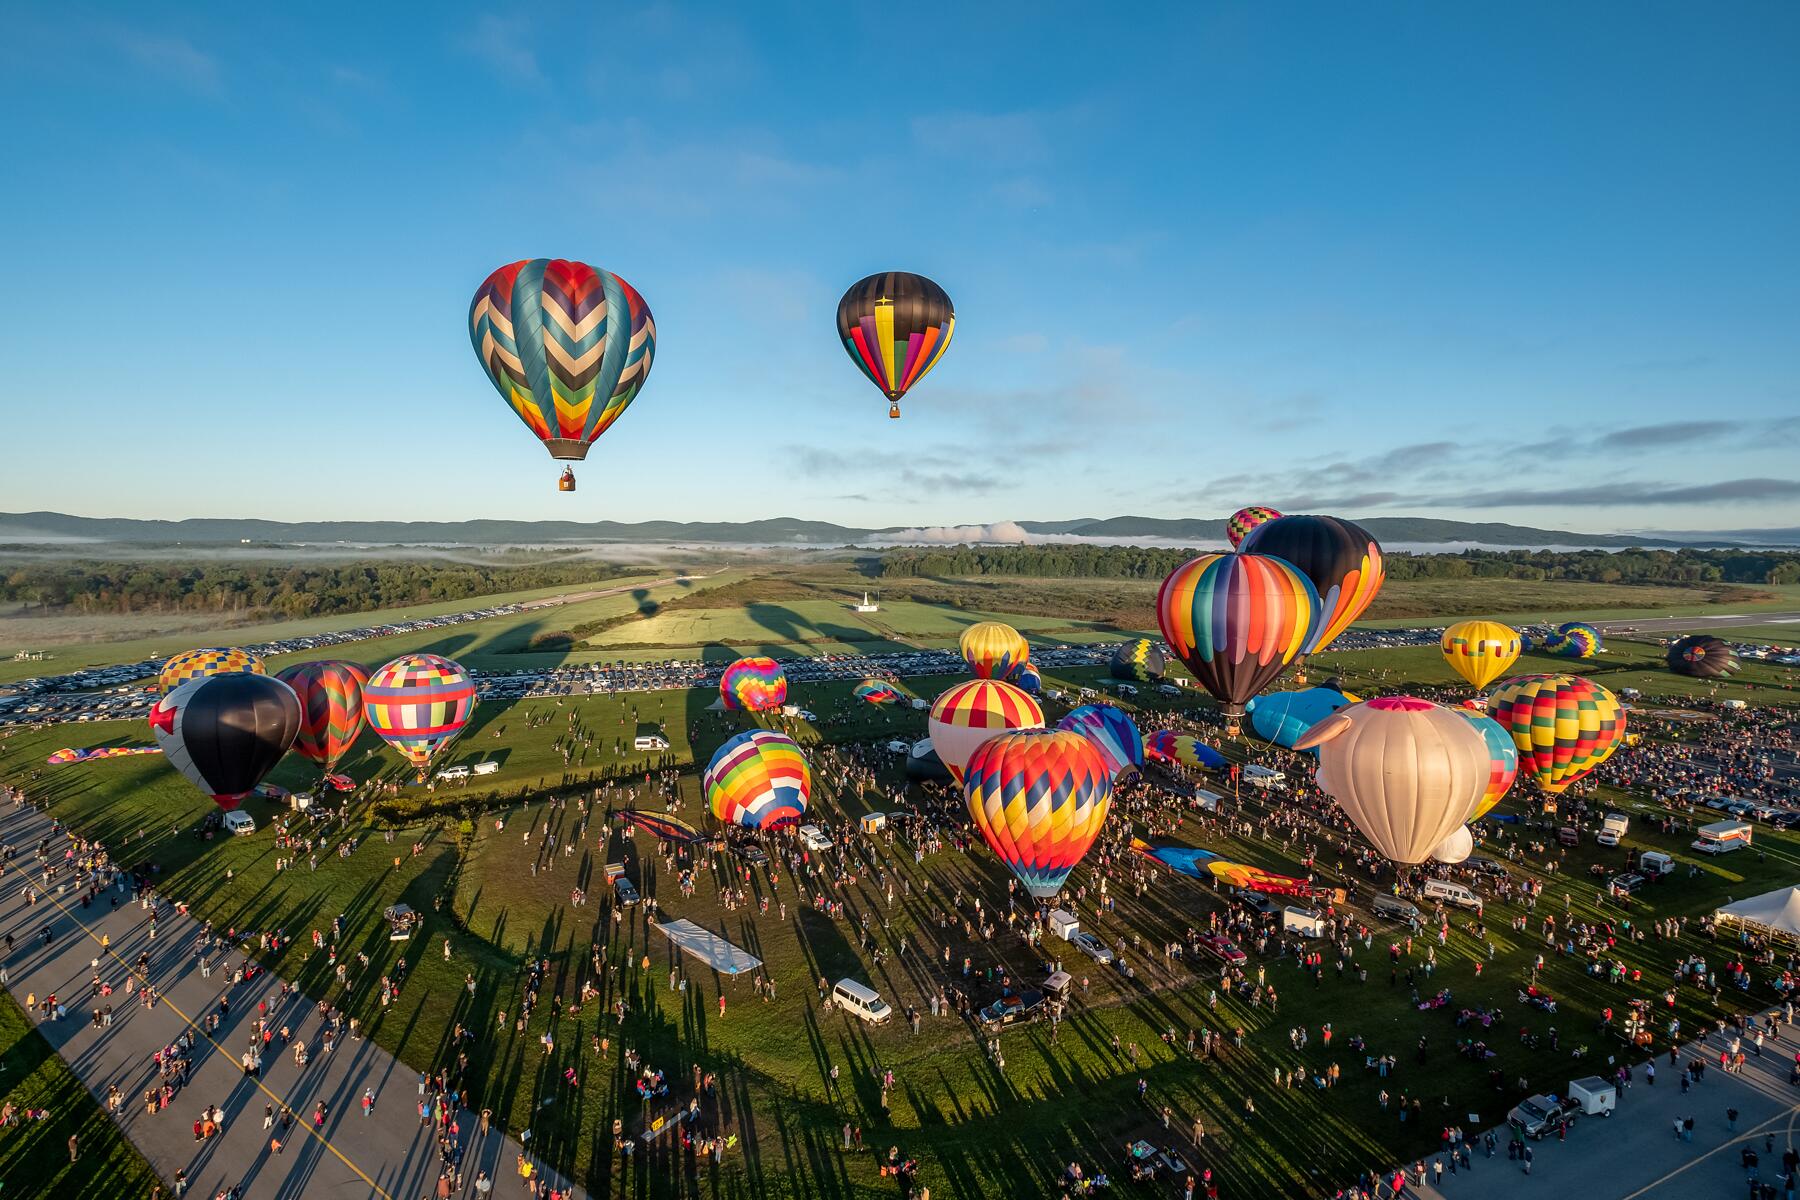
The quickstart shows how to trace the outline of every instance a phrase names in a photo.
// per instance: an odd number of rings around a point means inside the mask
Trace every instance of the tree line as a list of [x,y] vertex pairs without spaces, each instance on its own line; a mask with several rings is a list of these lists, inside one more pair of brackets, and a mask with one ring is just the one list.
[[[1634,549],[1621,551],[1478,550],[1428,554],[1391,553],[1384,556],[1388,577],[1397,580],[1479,578],[1636,584],[1800,584],[1800,552],[1693,549]],[[1070,544],[1040,544],[1017,546],[968,546],[891,550],[880,556],[880,575],[890,578],[953,578],[975,576],[1079,577],[1160,580],[1195,554],[1192,550]]]

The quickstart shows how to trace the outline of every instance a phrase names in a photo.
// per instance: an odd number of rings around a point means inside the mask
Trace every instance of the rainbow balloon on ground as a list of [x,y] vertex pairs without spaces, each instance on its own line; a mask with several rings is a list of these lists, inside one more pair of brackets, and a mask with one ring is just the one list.
[[724,670],[719,684],[722,703],[727,710],[767,711],[779,708],[785,703],[788,692],[787,678],[780,665],[771,657],[751,656],[737,659]]
[[965,794],[971,816],[989,847],[1039,901],[1053,899],[1100,832],[1110,807],[1113,776],[1096,745],[1083,735],[1063,730],[1025,730],[997,736],[981,744],[967,763]]
[[896,703],[903,699],[902,694],[891,685],[883,681],[868,679],[856,684],[853,690],[855,696],[863,701],[877,705],[886,705]]
[[786,736],[769,730],[757,729],[738,734],[719,747],[703,774],[704,791],[713,814],[724,823],[764,830],[797,823],[806,811],[810,796],[810,771],[798,745]]
[[161,747],[131,747],[118,746],[81,749],[73,748],[60,749],[47,756],[46,765],[65,765],[118,757],[163,754]]
[[433,760],[469,725],[476,702],[476,687],[472,678],[458,663],[437,655],[422,653],[402,656],[377,669],[362,688],[368,722],[375,732],[417,769],[421,780]]
[[240,673],[267,674],[266,669],[260,658],[246,650],[235,648],[199,648],[178,654],[165,661],[158,674],[158,686],[163,695],[167,695],[182,684],[198,678],[227,673]]
[[1574,659],[1589,659],[1597,656],[1604,648],[1603,638],[1598,628],[1583,622],[1569,622],[1561,625],[1545,639],[1544,648],[1547,652],[1563,657]]
[[1130,716],[1116,706],[1105,704],[1090,704],[1077,707],[1059,721],[1055,728],[1077,733],[1089,739],[1100,752],[1115,779],[1121,772],[1141,768],[1145,759],[1141,734]]

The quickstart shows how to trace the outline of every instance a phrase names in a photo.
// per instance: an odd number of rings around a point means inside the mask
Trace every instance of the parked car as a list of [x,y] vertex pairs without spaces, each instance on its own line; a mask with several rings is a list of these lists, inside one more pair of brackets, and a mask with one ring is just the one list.
[[1115,960],[1115,954],[1098,938],[1087,931],[1078,931],[1069,940],[1075,947],[1101,965],[1111,965]]
[[753,865],[762,865],[768,863],[768,856],[761,846],[751,843],[746,843],[736,847],[736,853],[742,860]]

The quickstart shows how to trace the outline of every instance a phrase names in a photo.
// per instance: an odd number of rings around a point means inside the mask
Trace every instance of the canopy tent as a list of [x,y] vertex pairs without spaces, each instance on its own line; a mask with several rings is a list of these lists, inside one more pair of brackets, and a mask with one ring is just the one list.
[[705,962],[720,973],[734,975],[754,970],[762,965],[761,960],[723,938],[690,921],[683,919],[656,926],[682,951]]
[[1719,909],[1715,915],[1723,922],[1740,925],[1755,931],[1800,942],[1800,887],[1788,887],[1730,904]]

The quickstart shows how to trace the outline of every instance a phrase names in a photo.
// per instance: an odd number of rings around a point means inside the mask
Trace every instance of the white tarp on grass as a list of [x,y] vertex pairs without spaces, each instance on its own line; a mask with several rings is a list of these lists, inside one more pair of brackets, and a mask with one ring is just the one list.
[[690,921],[684,919],[656,926],[681,950],[703,961],[723,974],[735,975],[751,971],[762,965],[761,960],[723,938]]
[[1800,939],[1800,887],[1789,887],[1727,905],[1716,911],[1719,918],[1792,939]]

